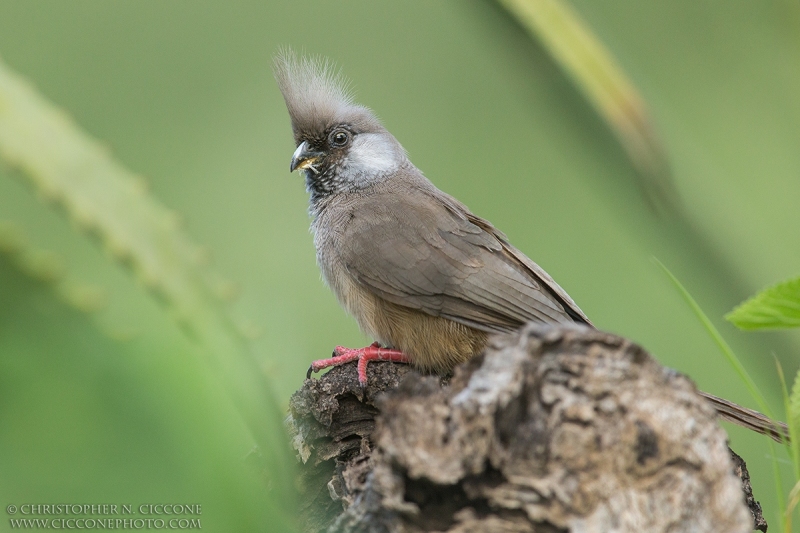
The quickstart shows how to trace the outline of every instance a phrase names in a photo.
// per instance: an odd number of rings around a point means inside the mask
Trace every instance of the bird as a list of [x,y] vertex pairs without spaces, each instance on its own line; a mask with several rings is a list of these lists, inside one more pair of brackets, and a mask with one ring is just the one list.
[[[346,80],[330,61],[283,50],[275,56],[273,71],[288,111],[296,148],[291,158],[290,171],[301,171],[309,197],[309,210],[317,262],[324,280],[342,306],[374,343],[360,350],[336,346],[331,358],[313,361],[307,374],[356,360],[359,384],[366,386],[369,361],[407,362],[423,372],[445,374],[483,351],[491,334],[514,332],[527,323],[594,328],[594,324],[554,279],[516,247],[490,222],[472,213],[464,204],[436,187],[410,160],[406,151],[369,108],[355,102]],[[786,439],[785,427],[757,412],[703,392],[723,418],[781,441]]]

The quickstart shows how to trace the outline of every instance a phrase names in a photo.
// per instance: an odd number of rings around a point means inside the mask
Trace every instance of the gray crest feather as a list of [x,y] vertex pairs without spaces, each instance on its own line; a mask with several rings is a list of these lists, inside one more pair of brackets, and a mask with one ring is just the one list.
[[376,117],[368,108],[355,104],[347,81],[329,60],[320,57],[298,56],[290,49],[283,49],[275,56],[273,69],[275,78],[285,101],[291,119],[295,140],[299,143],[302,136],[320,135],[333,125],[348,124],[362,131],[375,131],[383,129]]

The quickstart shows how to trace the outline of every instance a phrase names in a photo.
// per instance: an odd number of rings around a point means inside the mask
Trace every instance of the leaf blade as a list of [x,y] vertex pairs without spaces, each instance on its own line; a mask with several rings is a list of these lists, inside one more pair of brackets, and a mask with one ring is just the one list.
[[800,276],[774,285],[765,289],[741,304],[725,315],[726,319],[740,329],[749,330],[782,329],[787,328],[800,327]]
[[665,146],[659,136],[649,108],[637,88],[610,51],[599,39],[575,9],[565,0],[497,0],[533,38],[538,40],[608,126],[626,153],[637,172],[644,197],[652,206],[675,210],[679,204]]

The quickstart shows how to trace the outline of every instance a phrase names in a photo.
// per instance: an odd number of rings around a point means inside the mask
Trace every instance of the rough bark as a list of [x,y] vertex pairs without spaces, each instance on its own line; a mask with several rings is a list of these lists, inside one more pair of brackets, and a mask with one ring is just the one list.
[[[736,477],[723,430],[718,426],[714,409],[700,397],[689,379],[660,365],[638,346],[618,336],[582,328],[552,329],[530,325],[518,334],[495,338],[484,355],[458,368],[450,383],[437,377],[421,376],[405,365],[370,363],[368,388],[360,390],[354,364],[335,368],[318,380],[307,380],[290,402],[289,426],[302,467],[303,525],[304,531],[389,532],[495,532],[749,531],[764,518],[748,513],[743,490],[746,466],[736,464],[742,480]],[[749,504],[759,505],[748,492]]]
[[754,529],[766,533],[768,528],[768,525],[762,514],[762,509],[760,504],[755,498],[753,494],[749,473],[745,461],[737,454],[733,450],[729,448],[729,452],[734,466],[734,472],[740,480],[742,485],[742,489],[745,497],[745,501],[750,511],[754,524]]

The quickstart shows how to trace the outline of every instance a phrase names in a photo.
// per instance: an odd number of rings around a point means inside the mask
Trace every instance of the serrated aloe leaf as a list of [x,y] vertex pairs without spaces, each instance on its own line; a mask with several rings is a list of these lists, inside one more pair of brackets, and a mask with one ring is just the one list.
[[177,223],[175,214],[148,192],[143,179],[117,161],[104,145],[91,137],[29,83],[0,61],[0,157],[33,185],[40,197],[62,208],[78,227],[97,235],[114,258],[127,265],[147,289],[158,296],[194,340],[220,378],[258,445],[263,451],[272,486],[282,488],[273,492],[277,496],[286,496],[292,486],[292,460],[282,428],[282,416],[266,378],[248,345],[215,294],[213,278],[198,260],[201,250]]

